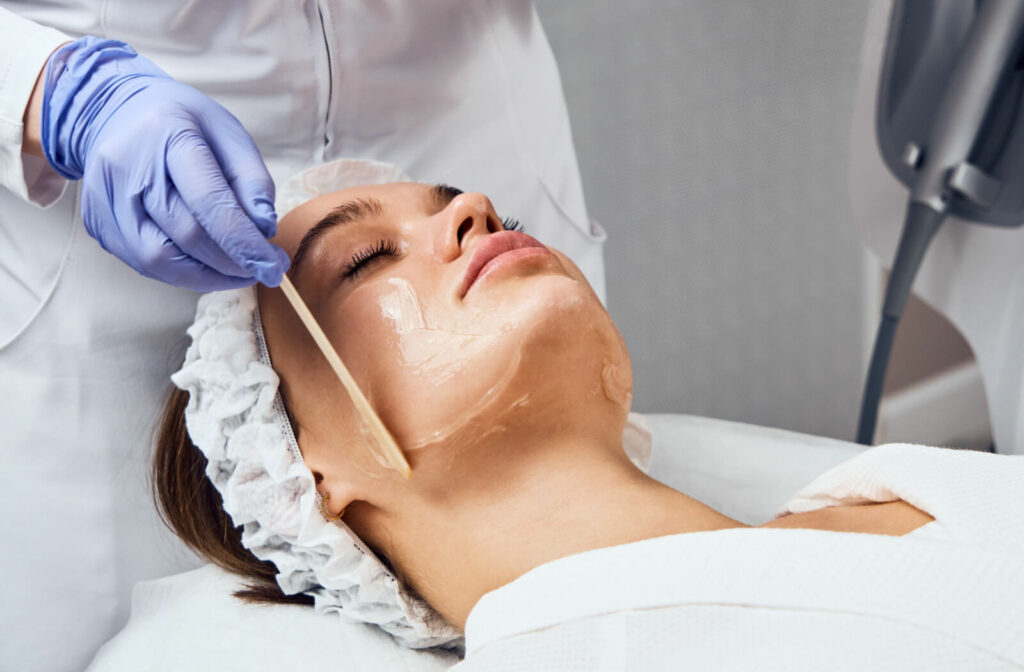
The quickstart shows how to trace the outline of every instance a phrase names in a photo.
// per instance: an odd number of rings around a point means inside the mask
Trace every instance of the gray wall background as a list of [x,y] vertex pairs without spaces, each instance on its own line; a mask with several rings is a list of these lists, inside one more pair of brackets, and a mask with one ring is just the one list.
[[698,414],[848,439],[853,438],[865,363],[865,255],[853,227],[848,180],[849,137],[867,3],[844,0],[536,0],[537,8],[560,66],[590,215],[609,231],[605,251],[609,309],[628,343],[634,367],[634,411]]

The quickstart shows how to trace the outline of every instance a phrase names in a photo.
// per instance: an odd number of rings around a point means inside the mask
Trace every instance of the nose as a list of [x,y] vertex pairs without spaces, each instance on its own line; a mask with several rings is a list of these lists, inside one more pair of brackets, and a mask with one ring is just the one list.
[[441,239],[435,249],[439,250],[444,261],[451,261],[462,254],[476,237],[500,231],[504,228],[490,201],[485,195],[477,193],[463,193],[453,199],[442,213],[443,223],[439,230]]

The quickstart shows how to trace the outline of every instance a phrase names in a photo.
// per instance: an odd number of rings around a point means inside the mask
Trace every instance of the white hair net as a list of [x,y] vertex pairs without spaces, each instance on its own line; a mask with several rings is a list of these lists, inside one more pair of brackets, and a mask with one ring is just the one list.
[[[208,460],[205,473],[222,496],[224,508],[236,526],[242,526],[242,544],[259,559],[272,561],[278,570],[277,582],[286,594],[311,594],[318,612],[338,612],[349,618],[378,625],[408,648],[442,647],[462,651],[463,634],[404,586],[342,520],[328,521],[321,515],[313,475],[303,461],[278,388],[279,379],[270,363],[258,310],[255,287],[204,294],[199,300],[195,322],[187,331],[192,340],[182,368],[171,377],[174,384],[191,395],[184,415],[190,438]],[[277,199],[281,216],[312,197],[351,186],[409,180],[396,167],[378,162],[343,160],[314,167],[288,180]],[[625,450],[640,468],[648,469],[652,442],[641,417],[631,413],[624,435]]]

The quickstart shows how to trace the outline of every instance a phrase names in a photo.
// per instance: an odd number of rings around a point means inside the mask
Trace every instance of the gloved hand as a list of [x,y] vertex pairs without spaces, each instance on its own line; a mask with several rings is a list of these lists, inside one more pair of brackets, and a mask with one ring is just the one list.
[[42,107],[41,142],[46,159],[55,170],[70,179],[82,179],[82,215],[87,231],[106,249],[144,275],[175,285],[206,291],[247,286],[256,281],[276,287],[290,264],[284,251],[265,240],[275,234],[274,184],[252,139],[232,114],[196,89],[176,81],[124,43],[89,36],[70,43],[55,51],[47,63]]

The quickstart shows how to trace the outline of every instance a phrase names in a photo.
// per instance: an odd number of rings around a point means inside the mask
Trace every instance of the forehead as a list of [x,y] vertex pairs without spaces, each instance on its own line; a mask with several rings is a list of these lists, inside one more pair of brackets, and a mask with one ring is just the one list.
[[272,241],[283,248],[289,256],[293,256],[303,236],[323,218],[340,205],[359,199],[373,198],[381,202],[385,209],[400,216],[404,214],[433,214],[434,193],[431,186],[419,183],[392,183],[388,184],[359,186],[340,190],[318,196],[293,209],[279,221],[277,234]]

